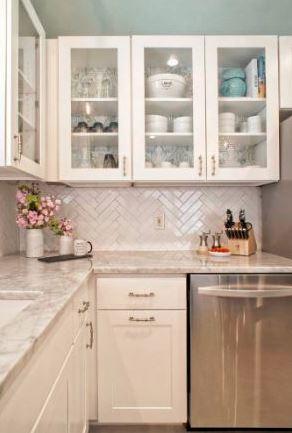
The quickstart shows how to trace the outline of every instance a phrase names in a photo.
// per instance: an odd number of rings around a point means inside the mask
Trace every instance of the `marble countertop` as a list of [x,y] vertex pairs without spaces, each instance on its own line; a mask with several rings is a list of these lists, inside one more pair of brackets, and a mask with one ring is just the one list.
[[179,274],[196,273],[288,273],[292,273],[292,260],[285,258],[265,253],[258,253],[249,257],[237,256],[232,256],[225,258],[199,256],[196,252],[188,251],[153,251],[111,252],[99,252],[94,255],[93,262],[94,272],[100,274],[133,273],[145,274],[149,273],[158,274],[181,273]]
[[37,347],[43,340],[76,291],[90,274],[94,271],[97,275],[125,273],[154,274],[220,273],[265,273],[292,273],[292,260],[287,259],[263,253],[248,257],[233,256],[227,259],[203,258],[190,251],[148,252],[96,252],[93,258],[59,263],[42,263],[35,260],[17,256],[9,256],[0,258],[0,299],[11,298],[13,294],[17,297],[20,292],[26,292],[25,299],[35,299],[8,323],[0,328],[0,397],[28,361]]

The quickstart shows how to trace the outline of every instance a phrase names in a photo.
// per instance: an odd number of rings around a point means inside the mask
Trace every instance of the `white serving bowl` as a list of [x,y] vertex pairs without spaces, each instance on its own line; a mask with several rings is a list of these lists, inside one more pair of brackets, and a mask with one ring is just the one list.
[[192,117],[190,116],[182,116],[174,119],[173,124],[173,131],[177,133],[188,133],[192,132]]
[[147,82],[147,96],[156,98],[160,97],[161,98],[167,98],[182,97],[185,95],[186,85],[186,81],[184,77],[180,75],[176,74],[166,73],[161,74],[156,74],[148,77]]
[[168,119],[166,116],[156,115],[146,115],[145,128],[146,126],[146,132],[167,132],[168,128]]

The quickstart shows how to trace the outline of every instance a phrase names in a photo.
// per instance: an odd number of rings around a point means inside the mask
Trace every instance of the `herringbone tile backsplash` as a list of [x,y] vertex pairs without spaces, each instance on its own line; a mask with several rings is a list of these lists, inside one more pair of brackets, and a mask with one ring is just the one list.
[[[60,197],[63,203],[60,215],[70,217],[75,224],[76,235],[80,238],[93,241],[94,250],[187,250],[195,248],[198,243],[198,236],[203,230],[220,231],[223,227],[226,208],[232,209],[236,217],[240,208],[245,208],[247,215],[247,219],[253,223],[260,248],[261,242],[261,202],[260,189],[255,187],[176,187],[154,188],[72,188],[42,184],[41,189]],[[154,224],[154,215],[161,210],[165,212],[165,230],[156,230]],[[47,250],[56,250],[58,244],[57,239],[46,233],[46,244]]]
[[19,244],[18,231],[16,228],[15,220],[16,214],[15,200],[16,186],[8,184],[5,182],[0,182],[0,256],[11,254],[19,251]]

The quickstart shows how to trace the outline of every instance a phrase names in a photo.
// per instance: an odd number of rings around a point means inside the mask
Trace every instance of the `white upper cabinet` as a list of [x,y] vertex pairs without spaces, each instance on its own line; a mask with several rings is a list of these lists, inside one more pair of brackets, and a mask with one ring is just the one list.
[[131,131],[130,62],[130,37],[59,37],[59,176],[61,181],[129,181],[131,177]]
[[292,79],[291,81],[292,73],[292,36],[280,36],[279,39],[279,55],[280,87],[280,109],[292,109]]
[[279,180],[279,115],[278,92],[278,50],[277,37],[273,36],[207,36],[205,45],[206,65],[206,110],[207,132],[207,181],[256,182],[262,183]]
[[205,144],[205,86],[204,63],[204,37],[198,36],[133,36],[132,41],[132,70],[133,140],[134,181],[200,181],[205,180],[206,173]]
[[[44,178],[44,172],[45,154],[44,150],[45,124],[44,112],[45,100],[45,79],[44,75],[45,49],[45,32],[29,0],[1,0],[1,36],[0,49],[1,57],[0,61],[1,75],[0,93],[2,101],[0,111],[0,134],[1,138],[0,147],[0,166],[13,168],[10,172],[19,173],[23,172],[29,175]],[[0,176],[3,177],[3,169]],[[6,20],[4,19],[6,11]]]

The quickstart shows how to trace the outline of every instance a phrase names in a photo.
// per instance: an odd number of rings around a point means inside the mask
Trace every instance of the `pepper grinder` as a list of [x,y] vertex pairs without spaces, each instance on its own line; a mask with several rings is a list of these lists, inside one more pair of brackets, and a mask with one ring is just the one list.
[[208,253],[208,235],[211,233],[209,229],[209,232],[201,232],[203,233],[199,236],[200,240],[200,244],[197,250],[197,253],[203,255],[207,255]]
[[219,232],[215,232],[215,233],[216,234],[212,235],[213,239],[213,244],[212,248],[221,248],[221,236],[223,233],[223,231]]

